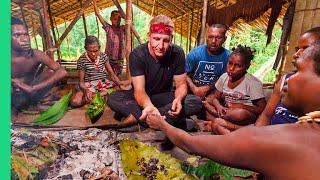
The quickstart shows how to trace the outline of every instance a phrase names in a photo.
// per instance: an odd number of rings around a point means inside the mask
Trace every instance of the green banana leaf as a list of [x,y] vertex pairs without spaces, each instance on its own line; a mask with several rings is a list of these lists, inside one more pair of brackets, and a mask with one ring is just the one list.
[[72,96],[72,90],[70,90],[68,94],[62,97],[61,99],[51,106],[46,110],[40,113],[40,114],[33,122],[33,124],[38,125],[49,125],[53,124],[57,122],[63,117],[66,112],[68,108],[68,106]]
[[227,180],[231,180],[235,177],[243,177],[243,178],[251,176],[253,172],[246,170],[244,170],[233,168],[228,167],[209,160],[209,161],[204,164],[199,166],[200,167],[195,167],[191,165],[185,164],[182,165],[182,168],[186,173],[191,174],[202,180],[207,180],[216,179],[219,177],[223,177],[223,179]]

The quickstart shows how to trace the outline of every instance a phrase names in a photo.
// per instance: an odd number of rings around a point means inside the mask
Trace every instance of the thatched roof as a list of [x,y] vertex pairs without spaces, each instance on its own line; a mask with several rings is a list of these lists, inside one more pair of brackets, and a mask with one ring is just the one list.
[[[164,14],[172,18],[175,23],[175,31],[185,37],[189,37],[190,33],[192,37],[197,37],[200,30],[201,22],[201,17],[203,5],[203,0],[132,0],[133,4],[149,14]],[[53,20],[55,26],[65,22],[66,21],[72,21],[81,8],[81,4],[85,5],[87,0],[82,0],[82,4],[80,0],[13,0],[11,2],[12,16],[22,18],[22,13],[23,13],[29,28],[33,31],[39,32],[39,26],[40,22],[38,16],[40,7],[42,2],[50,2],[50,6],[49,6]],[[265,27],[267,26],[271,11],[264,5],[266,7],[253,14],[239,15],[244,19],[249,19],[244,16],[247,16],[258,18],[252,24]],[[238,2],[245,3],[246,0],[209,0],[209,7],[214,8],[209,10],[219,9],[233,5],[234,5]],[[97,0],[98,7],[101,9],[112,6],[114,5],[112,0]],[[91,4],[84,11],[85,15],[91,14],[94,10]],[[244,22],[240,20],[233,24],[233,28],[241,27],[241,23]],[[280,14],[285,13],[286,6],[282,6],[283,8]],[[270,8],[274,0],[268,0]],[[119,3],[125,3],[125,0],[119,0]],[[24,8],[22,12],[20,6]],[[240,11],[245,11],[248,9],[244,9]],[[258,5],[260,1],[256,1]],[[190,27],[192,27],[191,32],[190,31]]]

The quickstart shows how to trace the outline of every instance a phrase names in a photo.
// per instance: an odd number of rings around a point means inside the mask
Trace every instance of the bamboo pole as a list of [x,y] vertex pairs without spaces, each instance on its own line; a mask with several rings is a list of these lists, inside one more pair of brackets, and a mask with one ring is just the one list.
[[[66,37],[66,41],[68,49],[68,53],[70,59],[71,56],[70,47],[69,39],[70,38]],[[65,23],[65,29],[67,29],[67,24],[66,20],[63,21],[65,21],[64,25]]]
[[[54,30],[54,22],[52,16],[50,2],[50,0],[46,0],[46,1],[48,8],[48,13],[50,20],[51,29],[55,44],[56,46],[57,42],[57,38],[56,34]],[[59,65],[61,62],[61,54],[59,46],[57,49],[58,61]]]
[[35,27],[34,22],[34,20],[32,16],[34,15],[32,13],[31,16],[32,29],[34,36],[34,40],[36,45],[37,51],[39,48],[36,36],[37,33],[35,31],[34,25]]
[[26,29],[27,27],[27,33],[28,31],[28,25],[26,20],[25,17],[23,6],[23,2],[22,0],[19,4],[21,15],[24,22]]
[[182,39],[183,35],[182,37],[183,29],[183,15],[182,18],[180,22],[180,47],[182,47]]
[[198,10],[197,18],[197,22],[196,33],[197,31],[195,39],[194,46],[195,47],[198,45],[200,36],[200,31],[199,31],[201,27],[201,12],[202,11]]
[[131,51],[131,32],[132,14],[132,1],[130,0],[126,0],[126,30],[125,28],[126,36],[126,73],[129,79],[130,76],[129,67],[129,55]]
[[[113,2],[116,6],[119,11],[120,15],[121,13],[122,18],[126,19],[126,15],[123,10],[118,1],[119,0],[112,0]],[[132,23],[131,24],[130,26],[132,31],[134,35],[137,39],[140,44],[142,44],[142,41],[139,34],[135,28]]]
[[46,0],[43,0],[41,1],[42,5],[42,11],[40,11],[40,13],[42,12],[43,22],[43,27],[46,45],[46,49],[45,50],[47,54],[50,58],[54,60],[54,52],[52,50],[53,45],[52,44],[52,39],[51,37],[49,25],[48,26],[47,22],[50,22],[48,12],[48,6]]
[[187,17],[188,21],[188,26],[187,39],[186,48],[185,46],[186,50],[186,53],[190,52],[189,51],[189,45],[190,41],[189,43],[190,40],[188,36],[189,36],[191,30],[191,26],[190,15],[189,13]]
[[203,44],[204,43],[205,29],[206,22],[207,10],[208,0],[204,0],[203,7],[202,20],[201,27],[201,31],[199,44]]
[[45,40],[44,39],[44,35],[43,30],[44,32],[43,27],[43,20],[41,14],[41,10],[39,9],[37,9],[37,11],[40,23],[40,34],[42,41],[42,50],[44,51],[46,48]]
[[100,36],[100,31],[99,24],[97,16],[95,16],[97,28],[97,32],[98,36],[97,34],[99,40]]
[[[189,41],[188,53],[190,51],[192,44],[192,32],[193,28],[194,14],[192,10],[191,13],[191,22],[190,26],[189,39],[190,43]],[[194,10],[195,2],[196,1],[193,1],[193,6],[192,4],[193,8]]]
[[[82,14],[82,18],[84,27],[85,37],[88,37],[87,25],[86,24],[85,14],[83,12]],[[82,4],[82,0],[79,0],[80,6],[81,9],[83,5]]]
[[71,30],[76,23],[80,18],[82,14],[83,13],[85,8],[87,8],[90,4],[91,0],[87,0],[83,5],[83,6],[79,11],[75,17],[63,33],[59,39],[58,38],[57,45],[55,46],[59,47],[62,42]]

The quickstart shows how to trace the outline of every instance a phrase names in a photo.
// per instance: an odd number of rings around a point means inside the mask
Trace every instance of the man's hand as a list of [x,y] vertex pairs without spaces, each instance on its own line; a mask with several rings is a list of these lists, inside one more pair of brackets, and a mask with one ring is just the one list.
[[152,114],[148,115],[148,116],[146,120],[147,123],[151,128],[160,130],[162,125],[162,123],[163,123],[167,122],[165,120],[165,116],[155,115],[156,114]]
[[172,116],[178,116],[182,109],[182,107],[181,100],[176,98],[176,99],[173,100],[171,110],[169,110],[168,114]]
[[159,111],[156,107],[152,105],[153,106],[148,106],[143,109],[142,114],[139,119],[142,120],[144,120],[148,117],[146,116],[152,115],[156,115],[161,116],[160,112]]
[[87,102],[91,102],[93,96],[93,92],[92,92],[88,90],[86,90],[85,93],[85,98]]
[[29,94],[34,93],[34,90],[36,90],[32,87],[34,86],[30,86],[26,84],[22,81],[19,79],[15,78],[11,80],[13,86],[15,86]]

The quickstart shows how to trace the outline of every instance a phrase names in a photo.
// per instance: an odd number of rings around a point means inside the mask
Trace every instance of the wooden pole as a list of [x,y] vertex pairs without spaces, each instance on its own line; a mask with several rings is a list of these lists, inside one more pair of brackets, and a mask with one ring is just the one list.
[[24,22],[25,26],[27,29],[28,32],[28,25],[26,20],[25,17],[23,6],[23,2],[22,0],[19,4],[21,15]]
[[36,9],[37,12],[39,17],[40,25],[40,35],[42,39],[42,50],[44,51],[46,48],[46,46],[44,38],[43,22],[43,19],[41,15],[41,10],[40,9]]
[[131,51],[131,31],[132,15],[132,1],[130,0],[126,0],[126,30],[125,28],[126,36],[126,73],[128,77],[130,76],[129,67],[129,55]]
[[97,16],[95,16],[97,28],[97,32],[98,40],[100,37],[100,31],[99,24]]
[[34,35],[34,40],[36,45],[37,51],[39,48],[36,36],[37,32],[36,32],[34,27],[35,25],[34,26],[33,14],[31,14],[32,30]]
[[[126,15],[123,10],[118,1],[119,0],[112,0],[116,6],[119,11],[120,15],[121,13],[122,18],[126,19]],[[137,39],[140,44],[142,43],[142,41],[139,34],[135,28],[132,23],[131,24],[130,26],[133,33]]]
[[[71,56],[70,47],[69,39],[67,36],[66,41],[68,49],[68,53],[70,59]],[[67,24],[66,20],[63,21],[65,21],[64,25],[65,23],[65,29],[67,29]]]
[[54,60],[54,52],[52,50],[52,40],[50,32],[50,30],[48,22],[50,22],[48,12],[48,6],[46,2],[46,0],[42,0],[42,11],[39,12],[42,13],[41,16],[43,19],[43,24],[42,22],[44,33],[44,37],[46,44],[46,48],[45,50],[47,54],[50,58]]
[[180,47],[182,47],[182,39],[183,35],[182,37],[183,29],[183,16],[182,14],[182,18],[180,22],[181,22],[180,25],[180,33],[181,31],[180,36]]
[[203,7],[202,20],[201,27],[201,31],[199,44],[203,44],[204,42],[205,36],[204,38],[205,34],[206,21],[207,11],[208,0],[204,0]]
[[189,13],[187,17],[188,21],[188,30],[187,35],[186,39],[187,37],[186,49],[186,53],[190,52],[189,51],[189,46],[190,42],[189,35],[191,31],[191,26],[190,15]]
[[[86,24],[85,14],[83,12],[82,14],[82,18],[84,27],[85,37],[88,37],[87,25]],[[79,0],[80,6],[82,9],[82,0]]]
[[[56,46],[57,42],[57,38],[56,34],[54,30],[54,22],[52,16],[50,2],[50,0],[46,0],[48,7],[48,13],[50,20],[51,29],[55,44]],[[60,48],[57,48],[58,62],[61,63],[61,55]]]
[[195,47],[199,44],[200,36],[201,31],[200,33],[201,25],[201,13],[200,9],[198,9],[197,22],[197,26],[196,30],[197,34],[196,32],[196,38],[194,46]]
[[83,6],[72,21],[63,33],[59,39],[58,38],[57,45],[55,46],[59,47],[62,42],[68,34],[79,19],[83,13],[84,9],[88,7],[90,4],[91,0],[87,0],[83,5]]
[[[191,12],[191,19],[190,28],[189,35],[189,39],[190,43],[189,41],[188,53],[189,52],[192,46],[192,32],[193,28],[194,14],[192,10]],[[193,1],[193,6],[192,4],[193,8],[194,10],[195,2],[196,1]]]

